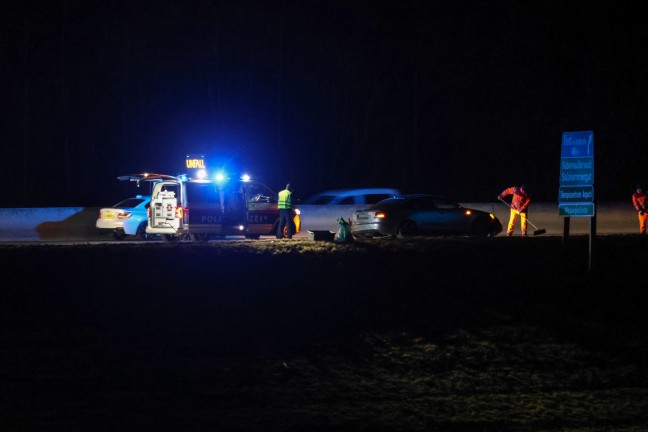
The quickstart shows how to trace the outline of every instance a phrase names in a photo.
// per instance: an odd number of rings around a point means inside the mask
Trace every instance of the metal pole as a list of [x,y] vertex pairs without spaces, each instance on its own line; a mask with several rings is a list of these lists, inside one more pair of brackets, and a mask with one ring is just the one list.
[[565,245],[569,236],[570,226],[570,217],[563,217],[564,224],[563,227],[563,240],[562,238],[563,245]]
[[596,234],[596,217],[595,215],[590,218],[590,224],[589,247],[589,254],[588,269],[591,273],[592,267],[594,251],[594,241]]

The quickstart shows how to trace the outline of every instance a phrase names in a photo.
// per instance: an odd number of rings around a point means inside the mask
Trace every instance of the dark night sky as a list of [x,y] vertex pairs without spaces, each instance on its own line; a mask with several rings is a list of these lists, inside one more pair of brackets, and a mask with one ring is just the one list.
[[648,125],[648,68],[646,15],[639,11],[640,2],[522,1],[391,1],[375,2],[282,0],[259,2],[233,1],[25,1],[5,15],[0,31],[2,147],[1,170],[4,206],[107,206],[135,192],[131,185],[120,185],[115,176],[146,171],[181,174],[185,153],[205,153],[211,165],[246,171],[278,191],[290,180],[302,197],[336,187],[393,186],[408,192],[437,192],[466,202],[491,201],[503,188],[524,180],[536,201],[557,201],[561,133],[565,131],[594,130],[596,146],[595,190],[600,200],[628,200],[637,181],[647,181],[648,153],[644,142]]

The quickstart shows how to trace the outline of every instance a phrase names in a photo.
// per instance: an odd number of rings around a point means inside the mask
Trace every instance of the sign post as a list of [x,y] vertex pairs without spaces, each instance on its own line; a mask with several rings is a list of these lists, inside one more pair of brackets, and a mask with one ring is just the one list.
[[558,197],[559,209],[559,215],[564,217],[564,227],[563,242],[569,235],[569,225],[571,217],[590,217],[589,266],[590,271],[592,266],[592,244],[595,231],[594,171],[594,135],[592,131],[579,131],[577,132],[563,132],[560,165],[560,185]]

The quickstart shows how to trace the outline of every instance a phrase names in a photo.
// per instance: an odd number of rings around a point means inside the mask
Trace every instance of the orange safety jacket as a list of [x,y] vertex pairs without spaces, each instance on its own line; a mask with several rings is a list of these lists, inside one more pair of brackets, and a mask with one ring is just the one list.
[[646,202],[648,198],[648,195],[642,191],[643,192],[635,192],[632,197],[632,201],[634,206],[637,211],[646,211]]
[[503,198],[509,195],[513,195],[511,206],[514,209],[520,212],[524,212],[528,206],[531,200],[529,195],[518,187],[514,186],[506,189],[500,194],[500,198]]

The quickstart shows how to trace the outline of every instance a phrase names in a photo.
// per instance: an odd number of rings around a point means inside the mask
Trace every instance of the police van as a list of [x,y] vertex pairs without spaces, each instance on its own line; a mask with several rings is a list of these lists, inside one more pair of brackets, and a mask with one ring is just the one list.
[[267,186],[246,177],[234,180],[225,178],[209,179],[189,179],[180,177],[148,175],[146,180],[154,181],[149,209],[147,234],[160,235],[168,242],[188,237],[198,241],[205,241],[212,237],[240,235],[250,239],[257,239],[262,235],[274,235],[278,225],[279,215],[277,194]]

